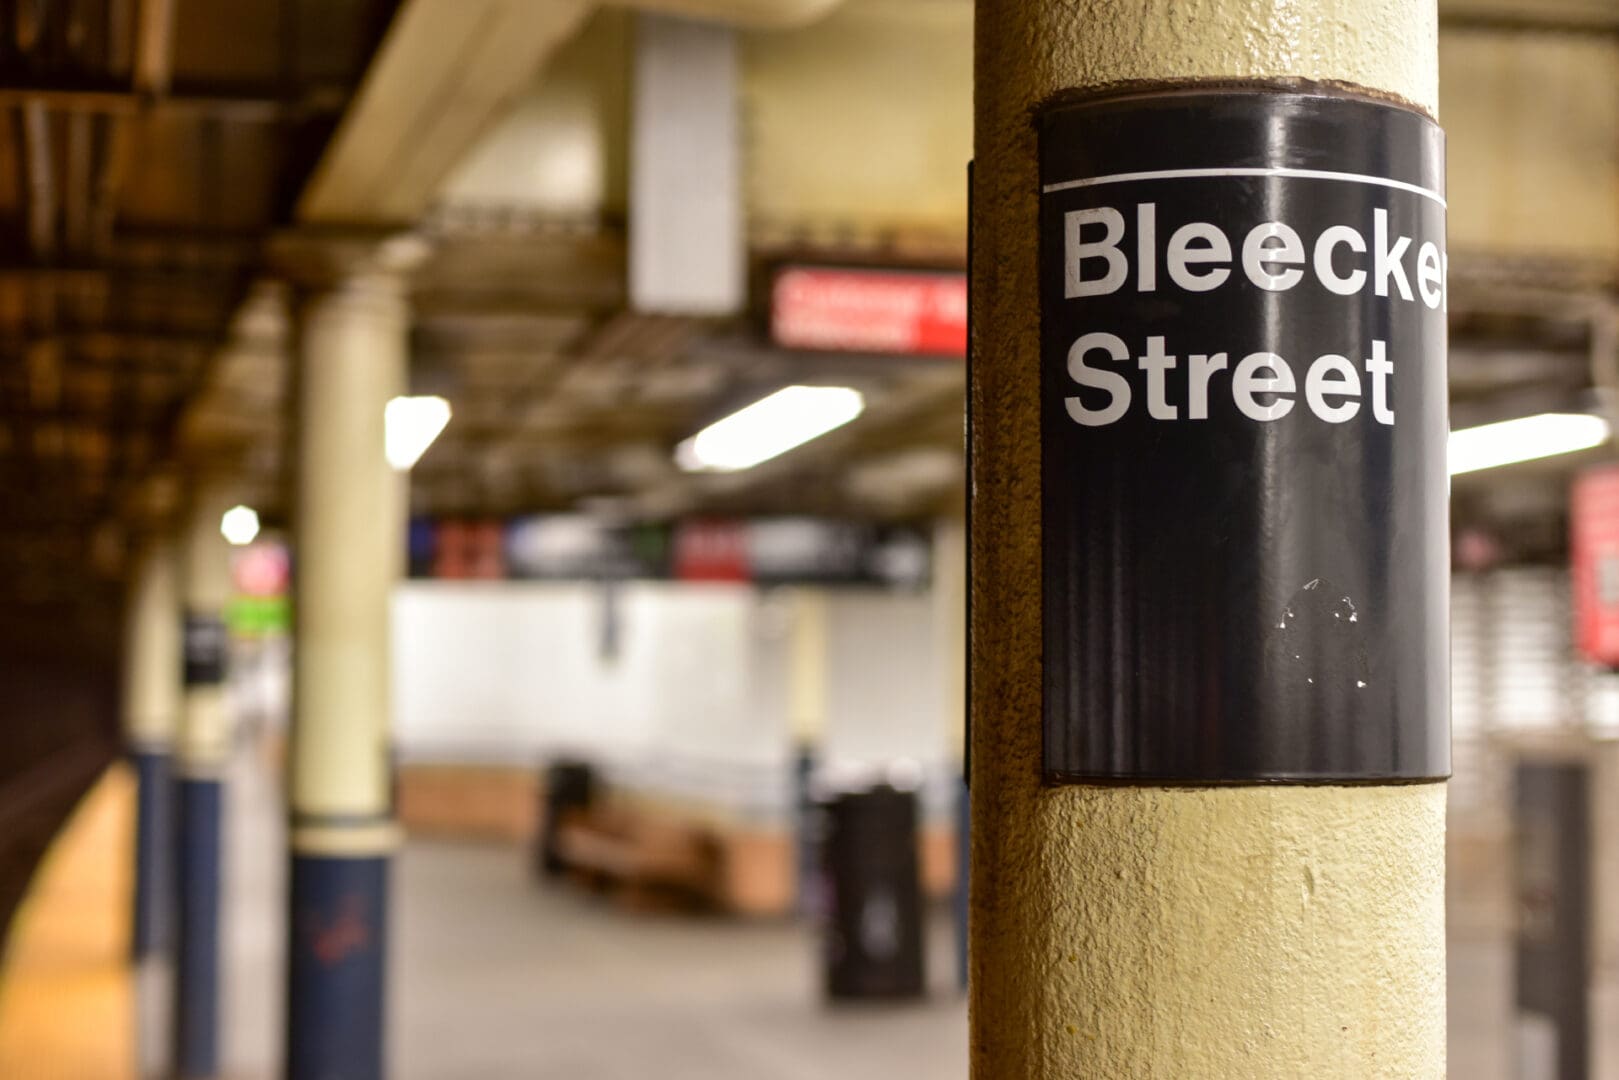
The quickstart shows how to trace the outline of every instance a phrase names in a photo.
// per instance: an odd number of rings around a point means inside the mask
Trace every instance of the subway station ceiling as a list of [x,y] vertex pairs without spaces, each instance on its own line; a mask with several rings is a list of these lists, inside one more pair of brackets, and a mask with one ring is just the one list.
[[[966,0],[803,0],[790,26],[757,26],[764,3],[706,3],[707,13],[735,17],[742,212],[748,289],[740,310],[717,317],[638,308],[631,295],[636,10],[572,0],[70,0],[0,4],[0,516],[0,606],[105,605],[131,547],[148,530],[172,525],[197,479],[224,479],[276,524],[288,510],[286,388],[297,294],[276,277],[287,237],[412,238],[425,254],[411,278],[413,389],[449,398],[455,419],[411,475],[414,511],[472,517],[575,508],[652,519],[697,512],[817,512],[893,520],[928,516],[960,503],[964,368],[959,358],[800,350],[771,340],[771,285],[781,267],[802,265],[960,272],[966,260],[965,164],[971,153],[971,4]],[[1619,3],[1602,0],[1443,0],[1441,109],[1451,136],[1453,404],[1458,419],[1580,399],[1613,380],[1611,323],[1619,249]],[[729,409],[791,382],[834,382],[861,388],[870,406],[856,424],[759,468],[718,478],[681,474],[672,461],[673,445]],[[1457,514],[1542,554],[1558,545],[1568,464],[1457,480]]]
[[118,569],[133,495],[153,477],[178,468],[177,426],[187,404],[205,382],[225,333],[258,270],[263,237],[285,214],[351,96],[393,11],[377,0],[69,0],[50,3],[18,1],[0,8],[0,354],[0,604],[24,606],[74,598]]

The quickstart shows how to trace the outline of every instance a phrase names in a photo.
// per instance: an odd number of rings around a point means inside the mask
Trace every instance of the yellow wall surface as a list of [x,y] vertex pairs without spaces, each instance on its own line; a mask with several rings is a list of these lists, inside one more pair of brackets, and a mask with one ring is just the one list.
[[1610,260],[1619,255],[1619,39],[1605,35],[1509,32],[1492,29],[1446,29],[1440,36],[1441,117],[1448,134],[1449,245],[1452,255],[1528,256]]
[[744,39],[743,85],[747,207],[750,225],[771,230],[834,230],[938,233],[965,242],[967,164],[971,151],[972,84],[972,5],[964,0],[854,0],[821,22],[800,30],[750,32]]

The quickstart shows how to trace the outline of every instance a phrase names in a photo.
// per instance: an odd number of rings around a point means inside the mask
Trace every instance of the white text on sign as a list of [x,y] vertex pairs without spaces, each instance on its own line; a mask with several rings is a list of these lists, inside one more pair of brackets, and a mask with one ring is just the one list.
[[[1324,229],[1315,239],[1308,257],[1302,236],[1285,222],[1269,221],[1254,225],[1243,238],[1237,260],[1246,279],[1265,291],[1284,292],[1301,284],[1308,269],[1327,291],[1343,296],[1357,295],[1370,284],[1376,296],[1423,303],[1434,310],[1446,307],[1448,260],[1440,244],[1430,239],[1414,246],[1413,237],[1390,235],[1387,210],[1374,209],[1370,250],[1366,236],[1352,225],[1336,224]],[[1065,298],[1072,299],[1113,294],[1130,281],[1132,265],[1123,244],[1125,216],[1112,206],[1068,211],[1064,216]],[[1165,271],[1171,283],[1189,292],[1208,292],[1226,284],[1232,275],[1233,247],[1227,234],[1212,222],[1194,221],[1175,228],[1161,254]],[[1160,287],[1157,204],[1138,203],[1136,209],[1134,280],[1137,292],[1155,292]]]

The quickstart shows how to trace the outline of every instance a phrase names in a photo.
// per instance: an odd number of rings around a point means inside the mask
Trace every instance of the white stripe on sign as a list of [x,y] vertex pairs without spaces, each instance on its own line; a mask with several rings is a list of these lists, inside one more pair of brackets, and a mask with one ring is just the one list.
[[1115,174],[1072,180],[1045,185],[1042,190],[1044,195],[1079,188],[1122,183],[1167,179],[1245,177],[1282,177],[1359,183],[1401,190],[1431,199],[1443,207],[1448,207],[1445,197],[1437,192],[1422,186],[1387,178],[1353,173],[1282,167],[1224,167],[1145,171]]

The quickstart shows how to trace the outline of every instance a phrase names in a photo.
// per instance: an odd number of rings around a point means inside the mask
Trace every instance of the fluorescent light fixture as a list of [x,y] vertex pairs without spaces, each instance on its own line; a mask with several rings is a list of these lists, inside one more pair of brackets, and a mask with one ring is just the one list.
[[677,446],[675,457],[677,465],[685,471],[737,471],[751,468],[852,421],[864,410],[863,394],[852,388],[796,385],[786,387],[712,424]]
[[1449,474],[1455,475],[1593,448],[1605,442],[1609,435],[1609,423],[1599,416],[1576,413],[1544,413],[1450,432],[1448,443]]
[[220,530],[224,539],[234,546],[244,546],[250,544],[257,536],[260,530],[260,521],[257,512],[252,508],[242,505],[237,505],[224,512],[221,519]]
[[451,409],[447,400],[438,396],[400,396],[387,402],[385,413],[385,451],[388,462],[395,470],[406,471],[415,464],[445,428],[451,417]]

